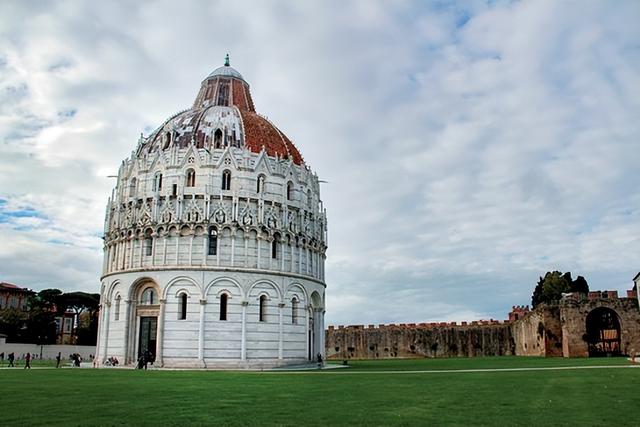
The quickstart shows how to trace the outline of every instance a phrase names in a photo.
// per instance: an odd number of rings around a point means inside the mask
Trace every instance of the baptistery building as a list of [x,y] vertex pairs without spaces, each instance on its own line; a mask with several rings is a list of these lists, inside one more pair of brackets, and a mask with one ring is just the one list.
[[118,172],[117,183],[108,202],[105,221],[103,274],[101,280],[101,310],[96,362],[102,364],[115,357],[122,364],[133,364],[143,353],[154,357],[156,367],[259,368],[303,363],[324,354],[325,256],[327,245],[327,217],[320,198],[319,181],[291,140],[266,118],[256,112],[247,81],[230,65],[228,60],[203,80],[192,107],[174,114],[147,136],[141,136],[131,156],[123,161]]

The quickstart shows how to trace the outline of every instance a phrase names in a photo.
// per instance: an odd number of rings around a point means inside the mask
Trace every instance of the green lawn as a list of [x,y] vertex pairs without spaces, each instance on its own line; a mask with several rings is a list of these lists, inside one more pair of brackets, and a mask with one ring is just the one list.
[[637,410],[640,405],[640,369],[597,369],[530,371],[413,373],[409,372],[387,373],[393,371],[576,366],[629,365],[625,359],[551,359],[503,357],[499,358],[398,360],[388,361],[349,361],[349,369],[289,373],[284,372],[140,371],[113,369],[68,369],[0,370],[0,424],[9,426],[26,425],[285,425],[300,426],[323,425],[510,425],[640,425]]

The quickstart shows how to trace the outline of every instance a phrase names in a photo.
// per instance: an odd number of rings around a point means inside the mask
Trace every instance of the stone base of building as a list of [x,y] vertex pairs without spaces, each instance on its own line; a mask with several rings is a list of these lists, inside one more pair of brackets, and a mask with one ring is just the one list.
[[[155,363],[149,366],[155,369],[166,369],[170,370],[174,369],[215,370],[265,370],[277,368],[297,367],[304,366],[313,367],[318,365],[305,359],[271,360],[223,360],[207,359],[203,360],[183,359],[167,359],[160,363]],[[129,364],[124,367],[135,368],[137,364]]]

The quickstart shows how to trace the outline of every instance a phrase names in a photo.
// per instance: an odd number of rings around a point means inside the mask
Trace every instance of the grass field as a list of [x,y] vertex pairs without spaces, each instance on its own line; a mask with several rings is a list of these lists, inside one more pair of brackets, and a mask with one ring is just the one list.
[[[307,426],[316,425],[485,425],[498,426],[537,425],[623,426],[639,425],[640,387],[640,369],[624,369],[631,363],[623,359],[552,359],[502,357],[496,358],[369,361],[350,361],[348,369],[300,372],[139,371],[118,369],[68,369],[0,370],[0,424],[9,426],[28,425],[277,425]],[[556,368],[565,366],[593,367],[589,369],[562,370],[455,372],[459,370],[483,369]],[[613,368],[596,368],[604,364]]]

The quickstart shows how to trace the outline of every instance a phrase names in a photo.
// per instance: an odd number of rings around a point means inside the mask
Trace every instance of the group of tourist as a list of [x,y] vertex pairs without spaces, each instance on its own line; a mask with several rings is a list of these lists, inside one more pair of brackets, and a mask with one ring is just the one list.
[[[9,353],[5,355],[5,352],[0,352],[0,367],[4,367],[5,357],[8,363],[7,367],[16,367],[20,360],[24,361],[24,369],[31,369],[31,361],[41,358],[37,354],[27,353],[22,355],[17,358],[14,352]],[[71,361],[73,367],[81,367],[80,363],[82,362],[82,356],[78,353],[74,353],[68,356]],[[61,353],[59,351],[55,358],[56,362],[56,368],[60,368],[62,360]],[[89,355],[90,359],[93,359],[93,355]]]
[[112,356],[108,358],[107,359],[105,362],[105,366],[116,366],[119,364],[119,360],[115,357]]
[[[23,354],[21,358],[25,361],[24,369],[31,369],[31,362],[32,358],[36,358],[37,355],[29,353],[25,353],[27,354]],[[16,359],[15,354],[16,353],[12,352],[7,354],[8,367],[15,367]],[[5,353],[3,351],[0,355],[0,366],[4,366]]]

